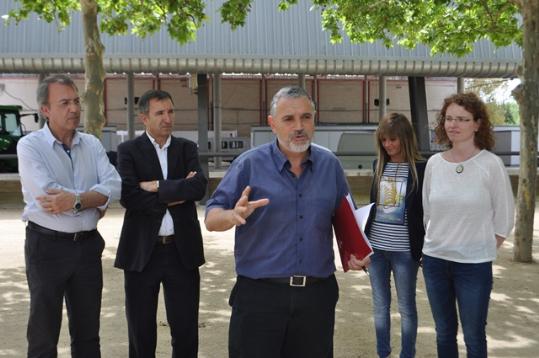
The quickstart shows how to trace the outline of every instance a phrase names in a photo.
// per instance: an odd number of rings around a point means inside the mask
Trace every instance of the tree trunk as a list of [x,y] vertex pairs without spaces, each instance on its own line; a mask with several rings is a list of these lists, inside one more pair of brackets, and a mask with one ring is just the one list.
[[539,0],[522,0],[523,25],[524,29],[523,54],[524,61],[521,87],[514,93],[520,107],[521,121],[520,125],[521,135],[519,184],[517,198],[517,211],[515,229],[515,242],[513,254],[514,260],[520,262],[532,262],[532,252],[533,230],[535,205],[537,166],[537,147],[539,112],[539,69],[535,61],[539,58]]
[[104,109],[103,96],[105,73],[103,63],[103,57],[104,47],[100,39],[100,34],[97,20],[98,6],[95,0],[80,0],[84,31],[85,55],[84,65],[85,67],[85,92],[83,96],[84,102],[84,127],[86,132],[93,134],[100,139],[105,120],[103,110]]

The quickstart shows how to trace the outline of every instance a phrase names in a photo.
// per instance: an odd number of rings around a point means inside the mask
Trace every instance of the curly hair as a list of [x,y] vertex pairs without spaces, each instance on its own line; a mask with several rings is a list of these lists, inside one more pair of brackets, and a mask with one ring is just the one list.
[[445,130],[445,117],[447,109],[451,104],[456,104],[462,107],[473,116],[473,120],[479,124],[479,127],[474,137],[474,144],[480,149],[484,149],[491,150],[495,144],[492,125],[490,121],[487,108],[484,102],[474,93],[469,92],[467,93],[460,93],[452,95],[444,99],[444,103],[437,119],[437,124],[435,128],[436,142],[440,144],[452,147],[452,144],[449,139]]

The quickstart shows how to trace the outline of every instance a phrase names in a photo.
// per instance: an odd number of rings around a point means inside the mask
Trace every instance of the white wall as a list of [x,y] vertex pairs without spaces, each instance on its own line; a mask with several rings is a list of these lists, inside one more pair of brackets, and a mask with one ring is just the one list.
[[[36,90],[38,81],[37,78],[27,77],[29,78],[0,78],[0,90],[2,86],[4,89],[0,93],[0,105],[21,105],[25,111],[37,111],[38,108],[36,100]],[[34,123],[34,116],[27,116],[21,118],[22,123],[27,132],[38,129],[38,123]]]

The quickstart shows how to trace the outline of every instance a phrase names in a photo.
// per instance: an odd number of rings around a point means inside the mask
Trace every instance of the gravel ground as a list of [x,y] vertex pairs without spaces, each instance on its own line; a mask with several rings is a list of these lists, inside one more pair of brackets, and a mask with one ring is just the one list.
[[[539,254],[538,233],[536,229],[534,248],[536,264],[520,264],[512,261],[512,239],[505,243],[494,266],[494,288],[491,299],[488,328],[489,357],[539,357],[539,352]],[[20,220],[21,206],[14,204],[3,205],[0,199],[0,263],[0,357],[25,357],[26,342],[25,338],[29,299],[25,275],[23,250],[24,242],[24,225]],[[200,358],[218,358],[227,356],[227,335],[230,312],[227,301],[234,279],[233,250],[233,230],[223,233],[204,233],[207,263],[201,268],[200,339]],[[335,337],[335,357],[342,358],[376,357],[369,279],[363,272],[344,273],[339,270],[337,277],[340,287],[340,299],[337,307]],[[123,209],[113,206],[98,226],[106,241],[106,247],[103,255],[104,281],[101,328],[102,357],[127,357],[127,331],[124,310],[123,273],[112,267],[123,217]],[[417,357],[435,357],[435,336],[431,314],[425,292],[421,271],[418,278],[417,298],[419,314],[419,330],[417,344]],[[170,340],[161,298],[158,320],[159,340],[156,357],[170,357]],[[67,319],[65,316],[58,348],[60,358],[70,357]],[[394,357],[398,357],[400,346],[399,317],[394,304],[392,317]],[[464,347],[460,336],[461,355],[465,356]],[[198,212],[202,220],[203,207]]]

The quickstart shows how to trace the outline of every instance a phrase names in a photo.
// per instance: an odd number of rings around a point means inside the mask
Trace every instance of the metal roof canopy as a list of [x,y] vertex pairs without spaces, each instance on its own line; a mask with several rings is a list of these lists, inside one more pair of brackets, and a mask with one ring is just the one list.
[[[479,41],[470,55],[460,58],[448,55],[431,56],[428,47],[419,46],[412,50],[398,46],[388,49],[379,42],[371,44],[352,44],[346,37],[342,43],[334,45],[330,43],[329,35],[321,29],[320,11],[310,11],[310,2],[302,1],[285,12],[277,10],[278,0],[255,0],[245,26],[231,32],[229,24],[222,24],[218,10],[220,2],[208,1],[206,10],[209,19],[199,31],[196,41],[182,46],[170,38],[165,28],[144,40],[133,35],[119,36],[101,35],[105,48],[104,63],[106,72],[217,73],[229,72],[250,73],[341,74],[462,77],[514,77],[522,60],[522,50],[517,44],[498,49],[488,41]],[[33,16],[17,25],[0,26],[0,73],[83,72],[83,33],[80,14],[75,12],[70,26],[60,32],[55,24],[49,24]],[[0,16],[16,7],[15,0],[0,1]]]

